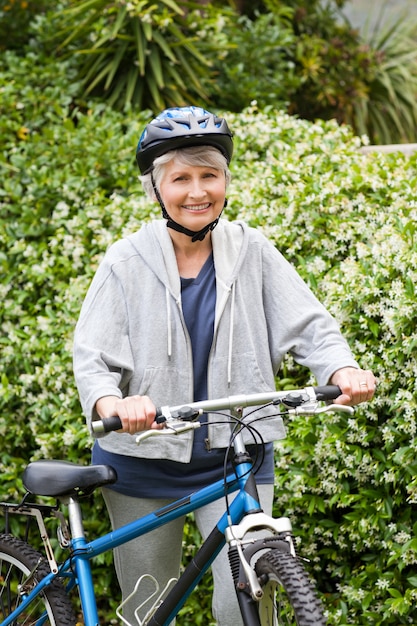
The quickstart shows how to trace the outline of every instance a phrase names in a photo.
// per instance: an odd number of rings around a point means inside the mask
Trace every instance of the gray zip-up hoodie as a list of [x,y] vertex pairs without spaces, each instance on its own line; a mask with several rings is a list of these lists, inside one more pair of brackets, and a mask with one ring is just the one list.
[[[98,398],[105,396],[149,395],[156,406],[185,404],[193,400],[192,357],[191,344],[182,312],[180,279],[171,238],[164,219],[146,224],[137,232],[111,246],[99,267],[85,299],[76,329],[74,343],[74,370],[83,410],[89,423],[97,417],[94,408]],[[229,222],[222,219],[212,233],[213,252],[216,275],[216,309],[213,341],[208,364],[208,393],[211,398],[275,390],[274,378],[286,353],[291,353],[296,361],[310,368],[320,384],[326,384],[335,370],[348,366],[358,367],[335,321],[318,301],[293,268],[260,232],[240,222]],[[126,433],[111,433],[100,439],[100,445],[107,450],[126,455],[188,462],[191,456],[193,432],[178,436],[155,437],[136,445],[134,437]],[[256,424],[265,441],[272,441],[286,436],[281,418],[272,417]],[[209,424],[209,442],[212,447],[226,447],[229,441],[230,427],[226,418],[222,425]]]

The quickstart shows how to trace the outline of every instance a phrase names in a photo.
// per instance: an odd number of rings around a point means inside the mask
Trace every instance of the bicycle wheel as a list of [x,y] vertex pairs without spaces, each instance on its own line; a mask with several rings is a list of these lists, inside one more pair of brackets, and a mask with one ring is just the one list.
[[255,570],[263,588],[264,594],[258,605],[259,618],[261,626],[327,626],[320,601],[315,592],[313,585],[300,561],[290,554],[274,548],[262,555],[255,564]]
[[[42,555],[25,542],[6,534],[0,534],[0,624],[19,605],[23,594],[30,592],[42,578],[50,572],[49,565]],[[75,626],[76,621],[70,600],[59,580],[54,580],[12,624],[19,626],[29,626],[37,624],[48,626]]]

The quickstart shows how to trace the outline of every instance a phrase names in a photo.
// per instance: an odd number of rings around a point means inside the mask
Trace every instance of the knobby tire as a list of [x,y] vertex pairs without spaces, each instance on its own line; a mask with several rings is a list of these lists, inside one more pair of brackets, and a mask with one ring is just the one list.
[[255,565],[255,570],[263,587],[264,595],[258,609],[261,626],[326,626],[327,622],[324,617],[322,605],[315,591],[314,586],[298,558],[278,549],[274,549],[267,552],[258,559]]
[[[43,578],[50,573],[50,566],[44,557],[27,543],[8,534],[0,534],[0,626],[5,618],[21,603],[21,597],[18,591],[18,586],[23,585],[32,571],[36,571],[34,577],[28,584],[29,591]],[[32,626],[39,623],[49,626],[75,626],[76,620],[70,599],[60,581],[55,579],[29,606],[12,624],[19,626]],[[47,616],[45,621],[39,622],[42,616]]]

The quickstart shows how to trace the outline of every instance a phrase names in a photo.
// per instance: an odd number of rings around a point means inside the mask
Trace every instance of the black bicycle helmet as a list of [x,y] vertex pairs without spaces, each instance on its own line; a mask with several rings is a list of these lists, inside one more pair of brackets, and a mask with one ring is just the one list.
[[141,136],[137,147],[136,158],[141,174],[145,174],[151,171],[155,158],[173,149],[202,145],[212,146],[218,149],[225,157],[229,164],[233,151],[232,134],[225,120],[211,113],[200,107],[191,106],[166,109],[146,126]]

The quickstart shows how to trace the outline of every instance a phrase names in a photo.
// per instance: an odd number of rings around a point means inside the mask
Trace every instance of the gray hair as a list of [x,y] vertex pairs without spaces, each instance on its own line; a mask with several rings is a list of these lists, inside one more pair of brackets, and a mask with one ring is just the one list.
[[231,180],[231,174],[226,159],[218,149],[210,146],[195,146],[190,147],[172,150],[158,157],[154,160],[152,173],[151,172],[139,177],[146,193],[151,199],[155,200],[155,194],[152,182],[152,174],[156,187],[159,191],[161,181],[165,172],[165,166],[170,162],[174,160],[182,165],[189,166],[195,166],[208,167],[225,172],[226,188]]

